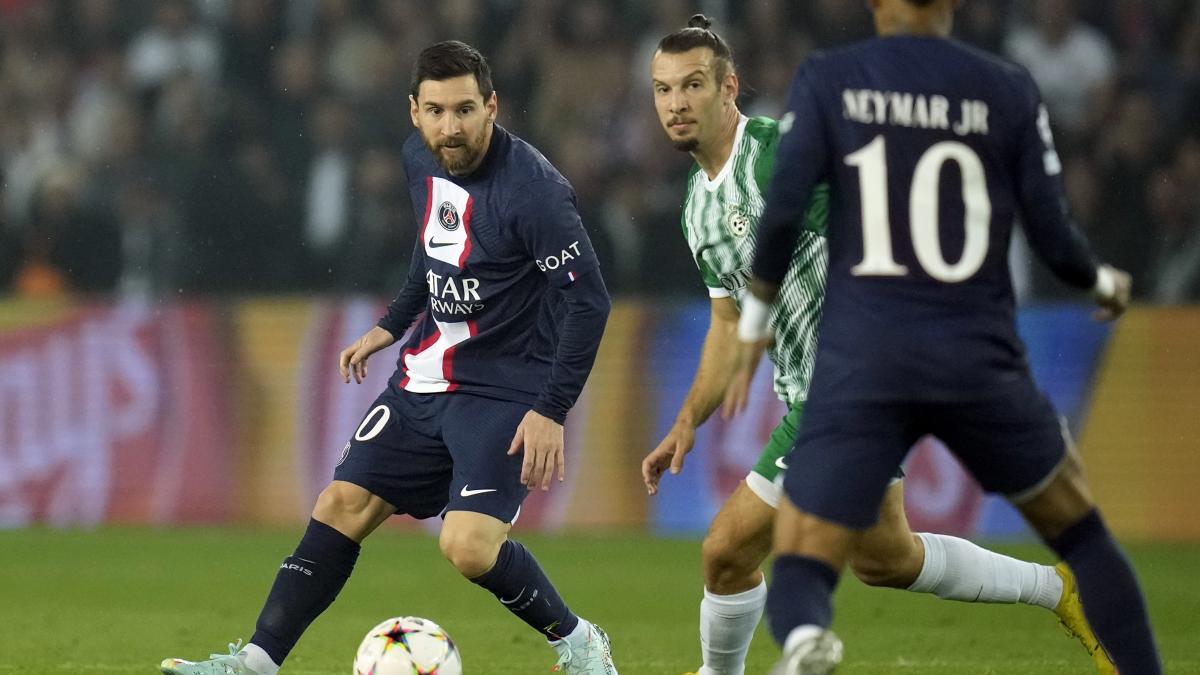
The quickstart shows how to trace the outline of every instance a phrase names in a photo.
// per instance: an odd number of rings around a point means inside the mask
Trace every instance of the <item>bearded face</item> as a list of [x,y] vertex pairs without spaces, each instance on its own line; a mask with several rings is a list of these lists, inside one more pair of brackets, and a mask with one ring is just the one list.
[[419,131],[425,145],[441,166],[452,175],[465,175],[474,171],[482,161],[490,142],[492,127],[497,111],[496,95],[492,93],[485,101],[473,75],[465,75],[445,80],[426,80],[420,83],[417,97],[410,97],[412,120]]

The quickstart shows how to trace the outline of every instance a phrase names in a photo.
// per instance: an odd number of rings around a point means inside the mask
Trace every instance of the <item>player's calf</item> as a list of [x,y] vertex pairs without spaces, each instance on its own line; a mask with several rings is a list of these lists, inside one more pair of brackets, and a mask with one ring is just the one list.
[[922,549],[916,535],[909,535],[909,541],[915,542],[910,546],[896,549],[890,549],[884,553],[873,551],[855,551],[850,557],[850,567],[855,576],[864,584],[875,587],[906,589],[910,587],[918,577],[921,571],[923,558]]
[[753,635],[765,609],[767,590],[760,568],[770,549],[775,510],[743,483],[726,502],[712,523],[702,546],[705,589],[700,612],[700,631],[703,666],[699,672],[715,675],[741,675]]
[[770,551],[772,530],[776,512],[743,482],[724,504],[710,526],[702,545],[702,561],[706,589],[717,595],[730,595],[747,591],[759,585],[763,578],[760,569]]
[[1086,620],[1122,675],[1158,675],[1162,669],[1144,600],[1132,567],[1092,503],[1077,457],[1069,453],[1058,473],[1039,493],[1018,504],[1022,513],[1048,544],[1069,566],[1074,573]]

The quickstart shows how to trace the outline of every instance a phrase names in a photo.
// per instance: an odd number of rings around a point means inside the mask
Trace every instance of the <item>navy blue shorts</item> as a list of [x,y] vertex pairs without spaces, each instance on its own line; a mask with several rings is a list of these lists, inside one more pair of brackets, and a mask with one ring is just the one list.
[[334,479],[358,485],[397,507],[397,513],[425,519],[447,511],[468,511],[486,514],[505,522],[513,523],[529,490],[520,481],[523,455],[507,456],[507,450],[524,415],[531,409],[529,405],[461,393],[419,394],[388,388],[376,399],[352,437],[334,473]]
[[884,493],[912,445],[927,433],[940,438],[985,490],[1018,500],[1037,491],[1061,463],[1066,453],[1066,434],[1049,400],[1029,381],[987,400],[959,403],[865,402],[822,405],[818,399],[808,403],[797,440],[787,460],[788,466],[805,467],[805,471],[787,471],[783,487],[791,502],[803,511],[857,530],[875,525]]

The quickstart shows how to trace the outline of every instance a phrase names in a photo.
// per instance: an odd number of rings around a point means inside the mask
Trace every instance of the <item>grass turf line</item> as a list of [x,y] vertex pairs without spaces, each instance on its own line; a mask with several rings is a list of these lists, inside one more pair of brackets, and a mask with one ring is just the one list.
[[[0,673],[155,673],[158,661],[168,656],[199,658],[238,638],[247,639],[280,561],[293,549],[302,529],[291,532],[217,529],[56,531],[38,529],[0,532]],[[546,673],[556,659],[543,640],[442,560],[432,537],[384,530],[369,539],[353,576],[334,606],[313,624],[282,671],[292,675],[343,674],[349,672],[357,642],[369,628],[388,616],[408,614],[428,617],[444,625],[461,648],[468,675]],[[1081,649],[1060,632],[1052,615],[1039,608],[955,603],[912,593],[867,588],[849,577],[839,587],[835,628],[846,644],[846,662],[838,673],[1027,674],[1094,672]],[[603,626],[612,635],[617,663],[624,675],[676,675],[699,666],[697,624],[701,586],[698,542],[628,534],[605,536],[518,536],[537,556],[575,611]],[[1195,639],[1200,632],[1200,589],[1193,572],[1200,567],[1200,545],[1137,545],[1129,548],[1144,587],[1169,673],[1200,673]],[[748,673],[765,673],[778,652],[761,626],[748,662]],[[1004,552],[1044,562],[1050,557],[1037,546],[1007,547]]]

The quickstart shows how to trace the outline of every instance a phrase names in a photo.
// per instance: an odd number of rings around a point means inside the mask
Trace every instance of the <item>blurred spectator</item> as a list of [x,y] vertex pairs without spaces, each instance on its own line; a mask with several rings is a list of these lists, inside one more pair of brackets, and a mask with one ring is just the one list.
[[1007,41],[1006,50],[1009,56],[1029,69],[1040,89],[1055,123],[1069,133],[1078,133],[1084,128],[1090,99],[1114,75],[1115,57],[1108,40],[1098,31],[1079,20],[1075,0],[1038,0],[1034,5],[1033,23],[1025,23],[1014,30]]
[[1150,182],[1148,200],[1151,214],[1161,230],[1162,238],[1157,248],[1151,289],[1153,300],[1160,303],[1175,304],[1200,301],[1200,140],[1193,137],[1180,147],[1173,165],[1158,172]]
[[337,281],[332,270],[350,261],[339,262],[346,248],[350,227],[354,158],[352,150],[353,113],[343,101],[327,96],[317,101],[309,119],[311,124],[309,131],[313,144],[313,153],[309,162],[303,194],[302,241],[308,260],[305,286],[312,288],[324,288]]
[[17,274],[17,288],[27,294],[42,295],[69,290],[85,292],[113,292],[119,274],[121,233],[111,213],[84,202],[87,176],[79,165],[61,165],[49,171],[38,186],[24,238],[25,263]]
[[121,256],[118,290],[125,297],[151,298],[174,292],[181,288],[180,273],[186,253],[182,246],[181,227],[165,197],[152,181],[144,178],[123,186],[117,197],[117,216],[119,220]]
[[1096,159],[1104,188],[1101,195],[1100,215],[1093,231],[1093,245],[1100,258],[1133,274],[1135,297],[1143,297],[1148,292],[1147,277],[1156,234],[1149,219],[1144,181],[1160,160],[1159,153],[1161,127],[1159,111],[1151,94],[1145,91],[1134,91],[1119,99],[1117,114],[1105,132],[1097,150]]
[[153,22],[135,37],[129,49],[127,62],[131,80],[142,92],[154,93],[171,78],[182,73],[197,75],[207,81],[215,81],[220,73],[220,55],[219,44],[211,31],[196,22],[196,10],[185,0],[159,0],[152,4]]
[[993,1],[965,2],[961,7],[956,21],[955,32],[958,38],[989,51],[1002,54],[1008,29],[1008,2]]
[[270,90],[272,57],[282,38],[282,27],[278,0],[233,0],[230,4],[229,24],[221,36],[224,77],[231,83],[259,96]]
[[[564,145],[580,133],[594,133],[614,123],[618,108],[632,87],[627,77],[627,60],[632,44],[625,40],[610,3],[599,0],[575,0],[561,4],[554,16],[553,31],[549,40],[543,40],[538,50],[539,88],[532,103],[534,128],[527,130],[537,147],[546,148],[552,160],[557,160],[559,153],[568,151]],[[612,160],[605,155],[608,144],[594,144],[590,162],[592,167]],[[580,188],[575,176],[567,175]]]
[[[663,140],[649,97],[648,62],[658,40],[699,10],[711,15],[735,51],[747,113],[780,115],[795,66],[814,48],[836,46],[870,34],[870,15],[859,2],[740,0],[448,0],[434,4],[405,0],[18,0],[0,4],[0,169],[5,177],[0,214],[0,288],[45,293],[111,289],[133,294],[284,291],[393,293],[404,273],[416,228],[397,155],[411,129],[407,102],[409,71],[419,49],[438,39],[461,39],[479,46],[491,60],[500,101],[499,123],[536,143],[573,183],[611,289],[623,293],[704,295],[678,232],[679,206],[689,161]],[[1133,272],[1140,297],[1163,302],[1197,301],[1195,248],[1200,183],[1195,139],[1200,133],[1200,5],[1193,0],[1115,0],[1101,4],[1074,0],[971,0],[958,13],[957,36],[990,50],[1002,50],[1030,68],[1051,108],[1069,199],[1101,257]],[[1075,296],[1022,256],[1020,243],[1014,245],[1018,283],[1038,300]]]
[[334,262],[337,274],[331,285],[334,289],[347,292],[393,295],[402,287],[408,271],[407,265],[418,231],[406,188],[403,170],[398,152],[386,147],[368,147],[358,159],[354,177],[357,197],[354,201],[349,231]]
[[267,103],[271,121],[271,129],[267,132],[268,140],[277,149],[285,171],[292,185],[299,185],[304,179],[304,171],[311,154],[311,142],[308,137],[306,116],[316,98],[321,79],[318,71],[316,49],[310,41],[293,40],[283,44],[278,51],[273,63],[272,87],[269,91],[271,100]]

